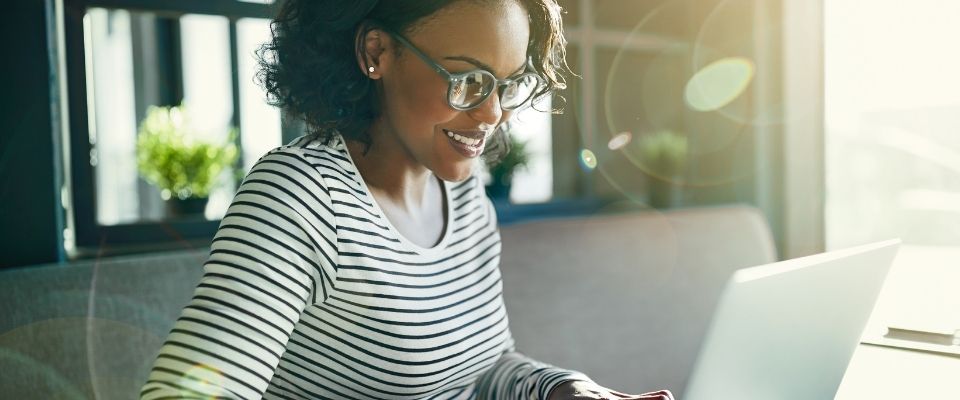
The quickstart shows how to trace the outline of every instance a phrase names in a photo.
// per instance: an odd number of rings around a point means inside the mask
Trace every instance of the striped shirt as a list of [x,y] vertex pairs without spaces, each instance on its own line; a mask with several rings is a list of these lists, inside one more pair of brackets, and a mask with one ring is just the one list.
[[163,345],[141,394],[141,399],[182,398],[299,399],[545,399],[550,390],[566,379],[590,380],[580,373],[533,360],[517,352],[504,306],[499,261],[501,243],[494,210],[476,174],[464,182],[442,184],[449,218],[440,243],[428,249],[408,241],[389,221],[371,195],[339,135],[326,144],[305,135],[262,156],[243,180],[215,235],[202,278]]

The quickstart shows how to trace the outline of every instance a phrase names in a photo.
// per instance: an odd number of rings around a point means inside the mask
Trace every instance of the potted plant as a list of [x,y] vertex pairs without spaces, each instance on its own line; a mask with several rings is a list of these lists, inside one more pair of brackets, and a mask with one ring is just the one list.
[[147,181],[161,190],[161,196],[166,202],[167,216],[182,216],[203,213],[211,191],[217,187],[220,174],[235,163],[239,154],[235,141],[237,133],[236,129],[231,129],[225,143],[221,145],[206,142],[195,139],[196,133],[190,125],[185,110],[182,106],[174,107],[150,107],[145,118],[140,125],[137,142],[137,164],[140,175]]
[[505,131],[506,139],[509,144],[508,152],[499,160],[494,160],[488,159],[485,161],[492,181],[486,186],[487,195],[494,200],[508,199],[510,192],[513,176],[517,170],[527,167],[530,156],[527,149],[527,142],[519,140],[515,135]]
[[686,170],[688,151],[688,142],[686,137],[669,130],[662,130],[652,134],[644,135],[638,142],[641,157],[651,176],[649,183],[649,204],[655,208],[668,208],[674,205],[679,199],[683,172]]

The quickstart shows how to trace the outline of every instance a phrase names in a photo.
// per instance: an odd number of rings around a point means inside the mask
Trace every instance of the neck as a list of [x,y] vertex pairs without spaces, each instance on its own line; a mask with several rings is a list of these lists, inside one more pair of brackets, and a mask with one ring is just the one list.
[[377,129],[376,123],[370,129],[372,144],[364,155],[363,143],[347,140],[347,146],[354,161],[367,186],[376,197],[387,200],[399,207],[413,214],[424,208],[428,189],[437,184],[435,175],[427,168],[416,161],[394,134],[383,133],[383,129]]

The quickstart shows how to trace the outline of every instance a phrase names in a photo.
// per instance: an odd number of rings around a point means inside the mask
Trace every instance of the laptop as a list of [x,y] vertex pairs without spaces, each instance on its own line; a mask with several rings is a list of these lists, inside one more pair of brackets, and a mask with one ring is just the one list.
[[692,374],[684,391],[683,400],[826,400],[833,399],[867,322],[900,244],[899,238],[736,271],[728,281],[702,345]]

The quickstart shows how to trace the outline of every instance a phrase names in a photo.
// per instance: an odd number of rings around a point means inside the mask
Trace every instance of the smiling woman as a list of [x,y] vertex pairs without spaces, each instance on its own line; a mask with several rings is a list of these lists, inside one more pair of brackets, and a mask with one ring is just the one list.
[[503,300],[499,261],[501,245],[496,215],[478,177],[478,157],[517,111],[563,87],[562,73],[566,71],[559,7],[551,0],[359,2],[288,0],[272,25],[273,41],[262,49],[261,79],[273,103],[305,121],[309,133],[260,157],[242,183],[213,240],[202,278],[167,340],[141,393],[141,399],[224,396],[229,398],[564,399],[600,398],[669,399],[669,391],[630,396],[599,386],[582,373],[533,360],[518,352],[510,331]]

